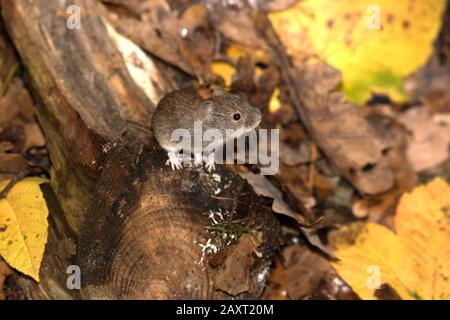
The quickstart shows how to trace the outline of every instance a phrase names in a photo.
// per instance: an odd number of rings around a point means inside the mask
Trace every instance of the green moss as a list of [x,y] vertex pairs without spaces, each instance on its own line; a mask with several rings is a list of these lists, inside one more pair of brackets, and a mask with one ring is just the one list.
[[237,240],[245,233],[251,234],[252,235],[256,235],[257,231],[257,229],[242,225],[243,224],[223,223],[225,224],[210,225],[203,227],[209,232],[216,232],[223,235],[224,234],[226,235],[228,239]]

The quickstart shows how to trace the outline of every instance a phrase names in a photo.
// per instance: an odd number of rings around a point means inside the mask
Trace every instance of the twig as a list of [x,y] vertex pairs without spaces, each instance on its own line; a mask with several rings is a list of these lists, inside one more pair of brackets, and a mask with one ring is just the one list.
[[288,92],[292,100],[296,114],[308,134],[311,135],[311,131],[309,127],[303,105],[298,95],[298,90],[296,90],[295,79],[294,75],[292,73],[292,65],[284,47],[266,14],[261,12],[257,12],[255,20],[256,24],[256,29],[265,40],[269,48],[272,52],[273,57],[276,59],[276,62],[280,68],[282,77],[287,86]]
[[3,97],[4,95],[7,91],[8,87],[17,71],[21,64],[17,63],[12,66],[12,67],[9,71],[5,80],[1,86],[0,89],[0,97]]
[[0,193],[0,199],[6,198],[7,195],[10,190],[12,189],[14,185],[27,176],[32,173],[32,170],[29,168],[26,169],[21,171],[16,174],[8,183],[3,189]]
[[315,163],[317,159],[317,147],[315,143],[311,144],[310,153],[311,151],[310,157],[310,161],[308,171],[308,189],[310,193],[311,195],[314,189],[315,175],[316,174],[315,167]]

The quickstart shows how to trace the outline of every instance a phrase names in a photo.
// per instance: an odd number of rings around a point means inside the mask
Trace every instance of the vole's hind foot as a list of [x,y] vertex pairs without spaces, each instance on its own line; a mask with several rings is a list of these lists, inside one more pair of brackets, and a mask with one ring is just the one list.
[[178,169],[182,169],[183,167],[183,160],[181,155],[180,154],[176,154],[172,152],[168,152],[168,157],[170,158],[166,161],[166,165],[170,165],[172,169],[173,170]]
[[215,170],[215,157],[214,153],[210,153],[205,160],[205,168],[208,172],[212,172],[210,171]]

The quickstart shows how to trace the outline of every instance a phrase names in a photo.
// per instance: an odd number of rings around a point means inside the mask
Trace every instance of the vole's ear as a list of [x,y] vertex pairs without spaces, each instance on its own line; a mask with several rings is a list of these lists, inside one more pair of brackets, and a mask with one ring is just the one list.
[[202,102],[199,108],[199,113],[200,113],[202,118],[204,119],[208,117],[212,114],[213,108],[213,102],[210,100],[206,100]]
[[212,97],[216,97],[219,96],[224,95],[225,92],[220,88],[213,88],[211,95]]

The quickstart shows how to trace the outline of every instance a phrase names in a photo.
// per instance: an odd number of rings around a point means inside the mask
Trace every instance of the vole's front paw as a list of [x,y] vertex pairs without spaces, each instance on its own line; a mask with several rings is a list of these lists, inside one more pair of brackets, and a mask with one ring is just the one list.
[[170,158],[166,161],[166,165],[170,165],[172,169],[173,170],[178,169],[182,169],[183,167],[183,160],[181,155],[180,154],[176,154],[172,152],[168,152],[168,157]]
[[210,171],[215,170],[215,157],[214,153],[212,153],[208,155],[208,156],[205,160],[205,167],[208,172],[212,172]]

